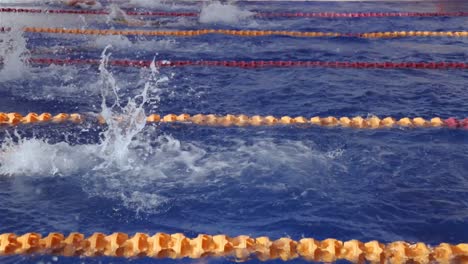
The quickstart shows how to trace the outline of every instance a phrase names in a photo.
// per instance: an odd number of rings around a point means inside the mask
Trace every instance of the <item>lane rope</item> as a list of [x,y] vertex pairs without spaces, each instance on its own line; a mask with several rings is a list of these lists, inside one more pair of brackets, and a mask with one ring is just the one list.
[[6,233],[0,234],[0,255],[13,255],[44,254],[68,256],[81,256],[92,257],[96,256],[125,257],[180,258],[229,257],[233,257],[239,260],[245,260],[252,257],[262,260],[282,259],[284,261],[301,258],[311,261],[330,263],[339,260],[347,260],[354,263],[361,263],[365,261],[372,263],[390,263],[394,264],[407,263],[449,263],[468,259],[468,243],[453,245],[445,242],[433,247],[420,242],[411,244],[403,241],[397,241],[386,244],[374,240],[366,243],[356,240],[342,241],[331,238],[320,241],[312,238],[303,238],[298,241],[285,237],[273,240],[267,237],[260,237],[254,238],[243,235],[232,237],[222,234],[213,236],[200,233],[196,238],[190,238],[180,233],[171,234],[157,233],[153,235],[144,233],[136,233],[132,236],[118,232],[108,235],[101,233],[95,233],[88,237],[76,232],[72,232],[67,236],[61,233],[50,233],[44,238],[38,233],[28,233],[18,236],[12,233]]
[[[155,65],[159,67],[185,67],[190,66],[213,67],[228,67],[251,68],[282,67],[280,68],[293,67],[311,67],[334,68],[350,68],[365,69],[369,68],[388,69],[468,69],[468,63],[460,62],[359,62],[337,61],[265,61],[261,60],[251,61],[217,61],[207,60],[185,61],[178,61],[161,60],[155,61]],[[97,59],[65,59],[43,58],[32,58],[28,61],[33,64],[50,65],[81,65],[85,64],[90,65],[99,65],[101,61]],[[112,66],[133,67],[150,67],[152,61],[138,60],[111,60],[107,63]]]
[[[121,30],[107,29],[103,30],[99,29],[80,29],[52,28],[30,27],[25,27],[23,31],[31,33],[71,34],[80,35],[130,35],[153,36],[197,36],[211,34],[217,34],[249,37],[272,36],[308,37],[344,37],[367,38],[390,38],[413,37],[468,37],[468,31],[442,31],[438,32],[432,31],[405,31],[383,32],[355,33],[323,32],[310,32],[288,31],[254,30],[238,30],[216,29],[187,30],[171,31],[127,30]],[[3,27],[3,31],[7,31],[11,29]]]
[[394,17],[455,17],[468,16],[468,12],[405,12],[295,12],[291,13],[257,13],[256,16],[263,17],[294,17],[317,18],[371,18]]
[[[313,18],[368,18],[391,17],[459,17],[468,16],[468,12],[283,12],[279,13],[265,12],[260,12],[255,14],[256,17],[266,18],[283,17],[290,18],[294,17]],[[107,15],[111,13],[104,10],[56,10],[50,9],[46,10],[42,9],[16,8],[0,8],[0,12],[7,13],[34,13],[57,14],[71,14],[94,15]],[[136,11],[126,11],[126,14],[132,16],[152,16],[175,17],[199,17],[199,12],[177,12],[155,11],[146,11],[142,12]]]
[[[0,12],[7,13],[33,13],[56,14],[69,14],[92,15],[109,15],[110,12],[103,10],[75,10],[69,9],[65,10],[41,9],[17,8],[0,8]],[[155,16],[178,17],[188,17],[199,16],[199,13],[195,12],[165,12],[161,11],[157,12],[148,12],[126,11],[126,14],[132,16]]]
[[[301,116],[296,117],[284,116],[280,117],[255,115],[249,116],[242,114],[237,115],[229,114],[225,115],[203,114],[190,115],[185,113],[180,115],[173,114],[169,114],[162,116],[158,114],[151,114],[145,118],[147,123],[189,123],[202,126],[265,126],[298,125],[306,125],[328,127],[346,127],[360,129],[373,129],[399,127],[416,128],[434,128],[439,127],[468,129],[468,118],[462,119],[451,118],[443,119],[439,117],[434,117],[429,119],[425,119],[421,117],[404,117],[399,119],[391,117],[380,118],[376,116],[363,117],[359,116],[351,117],[333,117],[335,116],[322,117],[316,116],[309,118]],[[0,125],[5,125],[14,126],[22,124],[61,123],[70,122],[77,123],[81,123],[87,120],[105,124],[105,120],[102,116],[95,114],[61,113],[54,115],[47,113],[29,113],[24,116],[16,112],[0,112]],[[118,121],[122,117],[115,117]]]

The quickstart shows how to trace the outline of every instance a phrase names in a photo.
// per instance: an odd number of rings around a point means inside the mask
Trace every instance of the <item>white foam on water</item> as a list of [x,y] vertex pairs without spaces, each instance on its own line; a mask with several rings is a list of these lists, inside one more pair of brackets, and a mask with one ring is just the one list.
[[125,11],[121,9],[118,5],[114,4],[112,4],[108,6],[109,14],[107,17],[107,23],[110,25],[115,22],[119,23],[123,23],[129,26],[146,26],[148,22],[134,18],[133,18],[127,15]]
[[[94,101],[99,102],[97,98],[100,93],[99,87],[96,81],[98,77],[95,72],[93,66],[82,66],[78,67],[71,65],[52,65],[40,67],[34,66],[27,67],[27,63],[25,69],[13,79],[11,74],[9,78],[3,78],[9,83],[10,92],[14,97],[21,98],[25,98],[29,100],[38,100],[47,101],[51,100],[76,102],[77,97],[84,98],[88,97],[88,102]],[[41,83],[40,89],[36,86],[20,83],[20,79],[27,79],[30,84]],[[80,76],[86,76],[86,78],[80,78]],[[2,78],[0,71],[0,78]]]
[[46,2],[51,3],[58,3],[58,0],[53,1],[35,0],[2,0],[1,3],[2,4],[42,4]]
[[[168,209],[166,205],[178,196],[164,194],[165,191],[183,188],[197,188],[221,184],[229,178],[235,178],[253,174],[258,181],[254,183],[256,188],[269,189],[276,192],[282,186],[294,186],[307,187],[307,182],[321,181],[323,174],[334,168],[345,169],[340,163],[337,156],[315,150],[313,141],[276,140],[269,138],[257,139],[252,142],[236,140],[229,143],[235,143],[229,147],[214,145],[205,145],[201,142],[183,142],[168,135],[162,135],[151,141],[148,136],[158,131],[155,127],[135,136],[127,146],[124,139],[105,138],[102,144],[73,146],[64,142],[53,144],[37,139],[24,139],[17,143],[5,144],[1,147],[2,154],[0,158],[0,174],[7,174],[13,176],[51,176],[55,175],[70,176],[82,175],[83,189],[91,196],[120,200],[122,205],[138,212],[150,212]],[[271,176],[281,170],[285,178],[273,181]],[[128,139],[129,135],[122,138]]]
[[[34,70],[27,64],[30,57],[30,52],[27,48],[27,39],[25,36],[24,27],[30,26],[45,27],[56,27],[57,23],[65,27],[82,27],[86,25],[86,21],[82,20],[81,16],[50,15],[44,14],[2,13],[0,17],[0,27],[10,28],[10,31],[0,33],[0,78],[2,81],[6,81],[29,77]],[[51,36],[43,35],[44,39]]]
[[213,1],[208,4],[203,6],[201,10],[199,19],[200,23],[217,23],[236,24],[243,20],[253,17],[252,16],[256,13],[245,10],[243,10],[231,3],[224,4],[217,1]]
[[128,20],[129,18],[125,12],[119,6],[115,4],[112,4],[108,6],[109,11],[108,20],[109,22],[114,19],[121,20]]
[[164,1],[158,0],[129,0],[128,3],[128,5],[141,7],[150,8],[154,8],[164,6]]
[[104,48],[109,45],[111,45],[116,48],[122,49],[131,48],[133,47],[133,43],[125,36],[121,35],[110,35],[106,36],[102,36],[96,37],[94,43],[93,47],[100,48]]
[[28,64],[27,62],[29,58],[29,51],[26,47],[26,41],[23,35],[22,29],[18,27],[13,26],[9,32],[5,32],[0,34],[0,60],[4,61],[0,66],[0,79],[4,81],[21,78],[29,71]]
[[98,1],[96,1],[92,4],[82,3],[78,3],[76,6],[83,9],[96,9],[94,10],[102,9],[102,4]]
[[176,1],[158,0],[129,0],[127,1],[119,2],[119,6],[120,5],[124,7],[129,7],[150,8],[166,8],[173,9],[184,8],[184,5],[179,5],[180,1]]
[[23,176],[34,175],[54,176],[61,175],[68,175],[80,170],[84,164],[97,164],[92,155],[82,155],[93,151],[93,146],[89,145],[72,146],[65,142],[61,142],[56,144],[49,144],[46,140],[33,138],[31,139],[21,139],[17,134],[18,142],[13,141],[13,136],[7,137],[5,141],[1,146],[0,151],[0,175],[8,175],[12,176],[19,175]]
[[109,44],[118,49],[130,49],[150,51],[155,50],[172,50],[172,48],[175,48],[177,43],[175,39],[170,38],[157,40],[138,40],[134,42],[130,41],[126,36],[112,35],[107,36],[101,36],[95,37],[90,46],[90,48],[96,48],[101,49],[105,48]]
[[[83,97],[84,96],[99,96],[99,90],[97,84],[92,83],[97,77],[83,69],[68,65],[51,65],[41,69],[37,68],[32,69],[31,72],[30,79],[34,82],[41,82],[41,79],[52,78],[53,81],[49,82],[40,87],[42,89],[35,89],[31,92],[25,93],[25,95],[33,99],[55,99],[62,100],[67,98],[75,102],[77,96]],[[79,77],[86,74],[87,78],[83,82]]]
[[81,15],[59,14],[35,13],[1,13],[0,20],[0,26],[12,26],[20,29],[24,27],[52,27],[54,28],[58,26],[66,28],[84,28],[90,23],[103,20],[103,16],[85,16]]

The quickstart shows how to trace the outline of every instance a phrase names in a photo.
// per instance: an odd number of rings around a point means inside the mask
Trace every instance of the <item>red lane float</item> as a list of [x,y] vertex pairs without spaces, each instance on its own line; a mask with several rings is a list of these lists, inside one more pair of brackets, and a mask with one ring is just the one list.
[[352,18],[391,17],[453,17],[468,16],[468,12],[428,12],[424,13],[416,12],[359,12],[351,13],[345,12],[341,13],[333,12],[315,12],[311,13],[303,12],[298,12],[294,13],[257,13],[256,16],[261,17],[293,17],[316,18]]
[[444,124],[446,127],[453,128],[461,128],[468,129],[468,118],[463,119],[459,120],[453,117],[451,117],[444,120]]
[[[468,12],[388,12],[312,12],[277,13],[266,13],[260,12],[255,14],[256,17],[266,18],[283,17],[290,18],[294,17],[301,18],[365,18],[394,17],[457,17],[468,16]],[[67,9],[63,10],[49,10],[22,8],[0,8],[0,12],[9,13],[38,13],[61,14],[73,14],[96,15],[108,15],[110,12],[103,10],[71,10]],[[199,16],[199,12],[176,12],[154,11],[147,11],[143,12],[135,11],[126,11],[127,15],[136,16],[153,16],[176,17],[194,17]]]
[[[214,67],[224,67],[255,68],[278,67],[284,68],[289,67],[312,67],[335,68],[349,68],[364,69],[368,68],[389,69],[468,69],[468,64],[463,62],[349,62],[309,61],[222,61],[210,61],[206,60],[192,61],[171,61],[164,60],[160,61],[155,61],[155,65],[159,67],[178,67],[191,66]],[[67,65],[78,64],[97,65],[101,64],[99,59],[63,59],[41,58],[32,58],[28,60],[33,64],[58,65]],[[149,67],[152,61],[138,60],[110,60],[108,65],[127,67]]]

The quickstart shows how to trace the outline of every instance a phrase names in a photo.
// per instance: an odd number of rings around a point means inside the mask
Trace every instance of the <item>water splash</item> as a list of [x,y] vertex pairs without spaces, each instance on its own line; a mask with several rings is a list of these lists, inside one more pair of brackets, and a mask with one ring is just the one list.
[[108,8],[109,10],[109,14],[107,17],[107,24],[110,25],[114,22],[123,23],[132,26],[142,26],[146,25],[146,22],[142,20],[134,19],[128,16],[125,11],[121,9],[118,5],[114,4],[110,4]]
[[[82,145],[72,146],[67,143],[50,144],[45,141],[37,139],[26,139],[1,148],[6,155],[0,156],[0,174],[38,176],[61,175],[65,177],[79,177],[84,191],[91,197],[117,200],[119,204],[131,210],[148,213],[167,209],[170,204],[182,198],[196,200],[201,198],[196,196],[180,197],[179,192],[188,194],[193,190],[207,188],[218,190],[233,180],[252,186],[252,188],[277,191],[285,186],[302,188],[313,188],[324,181],[323,175],[339,175],[348,169],[341,161],[341,157],[315,150],[314,143],[310,141],[299,142],[288,140],[276,140],[269,138],[259,138],[247,141],[243,139],[225,140],[225,146],[215,145],[206,145],[206,142],[183,142],[169,135],[161,135],[150,141],[151,134],[159,131],[153,127],[149,127],[133,139],[125,155],[128,160],[123,167],[117,157],[106,157],[100,145]],[[280,172],[288,177],[276,175]],[[115,156],[114,152],[107,155]],[[327,181],[332,180],[328,176]]]
[[215,1],[208,4],[209,5],[204,5],[200,13],[199,19],[200,23],[217,23],[236,24],[243,20],[247,19],[252,17],[255,13],[249,11],[243,10],[236,6],[232,3],[228,3],[224,4],[217,1]]
[[155,49],[161,51],[169,51],[174,52],[178,49],[176,40],[171,38],[165,39],[153,39],[149,40],[145,39],[139,39],[135,41],[131,41],[128,37],[120,35],[112,35],[108,36],[97,36],[94,38],[90,38],[90,45],[84,46],[88,49],[102,49],[111,44],[115,48],[123,50],[127,49],[149,51],[154,51]]
[[23,175],[27,176],[32,175],[51,175],[56,176],[61,175],[65,175],[76,172],[82,164],[94,164],[92,156],[86,155],[82,155],[82,153],[87,153],[92,150],[87,146],[72,146],[65,142],[61,142],[56,144],[49,144],[47,140],[34,138],[32,139],[21,138],[16,132],[12,135],[6,135],[5,142],[1,145],[0,152],[0,175]]
[[[50,176],[62,175],[66,176],[82,174],[83,180],[111,181],[109,177],[121,178],[123,182],[127,182],[124,178],[127,173],[132,170],[139,171],[137,167],[141,166],[139,152],[142,148],[148,149],[149,145],[145,141],[134,138],[145,128],[146,119],[144,106],[148,104],[157,109],[159,104],[161,91],[158,86],[163,82],[167,82],[168,78],[159,76],[159,72],[153,61],[150,67],[148,76],[141,93],[133,98],[122,99],[119,95],[120,89],[113,75],[106,67],[111,54],[107,52],[111,47],[107,47],[103,50],[101,63],[99,67],[100,77],[98,84],[101,90],[102,101],[101,106],[101,114],[107,125],[107,129],[100,134],[100,143],[96,144],[74,146],[66,141],[55,144],[51,144],[46,140],[34,138],[28,139],[22,138],[17,134],[13,136],[8,136],[0,148],[0,175],[7,175],[14,176],[18,175],[33,176],[41,175]],[[133,194],[129,196],[130,201],[124,204],[135,205],[139,200]],[[127,189],[124,183],[112,187],[122,190]]]
[[[267,137],[260,137],[246,140],[223,138],[223,145],[194,140],[183,142],[170,135],[163,134],[158,126],[145,126],[145,109],[152,108],[157,112],[161,98],[167,92],[160,88],[162,83],[167,82],[167,77],[160,75],[153,62],[150,68],[142,73],[144,86],[140,94],[134,97],[122,98],[122,89],[112,73],[106,66],[111,55],[108,46],[104,51],[99,69],[100,79],[97,84],[102,93],[101,113],[107,124],[106,130],[101,133],[98,144],[76,144],[67,141],[53,144],[46,140],[34,138],[22,138],[16,135],[16,140],[8,139],[0,146],[0,175],[39,177],[51,177],[57,176],[78,178],[82,188],[88,195],[103,199],[114,199],[122,206],[138,212],[153,212],[167,209],[171,202],[180,199],[178,193],[210,187],[217,189],[231,180],[243,181],[252,186],[274,190],[284,185],[301,186],[315,185],[325,172],[336,170],[346,170],[337,160],[341,156],[317,151],[312,141],[275,140]],[[290,177],[277,179],[273,175],[280,170]],[[219,141],[214,133],[214,141]],[[200,199],[196,196],[189,199]]]
[[5,32],[0,34],[0,78],[4,81],[12,80],[17,79],[24,76],[23,75],[28,72],[28,64],[27,62],[30,56],[29,50],[26,47],[26,41],[23,35],[23,31],[21,27],[17,26],[12,26],[10,32]]
[[[128,157],[129,147],[134,137],[145,127],[146,121],[146,115],[143,107],[148,101],[148,93],[150,88],[157,92],[157,85],[158,81],[157,77],[159,73],[153,60],[150,68],[151,72],[149,79],[145,84],[142,93],[134,98],[129,98],[125,107],[120,105],[121,101],[118,94],[120,90],[112,74],[106,68],[109,58],[111,54],[105,54],[110,46],[104,49],[99,69],[101,77],[101,92],[102,98],[101,109],[101,116],[105,119],[108,129],[102,133],[103,140],[100,146],[102,156],[110,157],[104,165],[109,167],[110,163],[116,163],[120,166],[130,166]],[[114,98],[112,105],[108,105],[108,98],[111,94]],[[159,97],[155,97],[157,101],[153,103],[159,104]]]

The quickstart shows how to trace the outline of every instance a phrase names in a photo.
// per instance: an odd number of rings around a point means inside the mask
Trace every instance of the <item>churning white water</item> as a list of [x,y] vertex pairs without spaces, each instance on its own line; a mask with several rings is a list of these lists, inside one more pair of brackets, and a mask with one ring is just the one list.
[[26,40],[22,36],[23,32],[20,26],[13,26],[9,32],[5,32],[0,35],[0,61],[0,79],[4,81],[20,78],[27,70],[27,61],[29,57],[29,52],[26,46]]
[[236,24],[243,20],[251,17],[256,13],[244,10],[233,4],[229,3],[221,3],[217,1],[213,1],[208,4],[203,6],[200,14],[199,21],[202,23],[217,23]]

